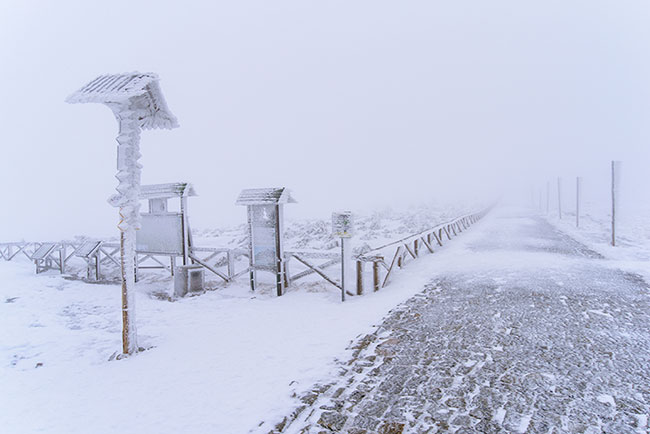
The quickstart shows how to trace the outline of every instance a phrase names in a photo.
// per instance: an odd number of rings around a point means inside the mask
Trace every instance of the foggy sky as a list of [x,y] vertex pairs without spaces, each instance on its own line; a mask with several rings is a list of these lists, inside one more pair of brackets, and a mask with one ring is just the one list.
[[562,175],[568,187],[576,175],[583,176],[593,198],[606,197],[609,160],[624,160],[627,196],[647,200],[650,127],[650,3],[646,1],[359,1],[164,1],[58,2],[4,0],[0,5],[0,117],[2,121],[0,177],[4,192],[0,208],[0,241],[57,239],[78,234],[101,236],[116,234],[117,212],[105,202],[115,189],[117,123],[108,108],[98,104],[65,104],[64,98],[100,74],[136,71],[159,73],[162,90],[181,127],[171,131],[144,131],[142,137],[143,183],[191,181],[200,195],[189,203],[194,227],[218,227],[244,221],[244,211],[233,204],[241,188],[287,186],[300,203],[287,210],[287,216],[327,218],[333,209],[364,210],[388,206],[402,207],[423,202],[497,197],[505,192],[522,194]]

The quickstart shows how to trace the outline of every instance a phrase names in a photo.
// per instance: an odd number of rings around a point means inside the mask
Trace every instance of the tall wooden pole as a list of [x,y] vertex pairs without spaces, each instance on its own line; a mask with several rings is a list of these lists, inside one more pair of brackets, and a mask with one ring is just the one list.
[[140,134],[139,117],[138,113],[130,107],[130,103],[112,107],[119,124],[118,147],[118,172],[116,176],[119,182],[117,189],[119,194],[120,220],[118,227],[120,231],[120,242],[122,289],[123,354],[134,354],[138,349],[135,316],[135,283],[136,251],[136,230],[140,227],[139,198],[141,171],[141,165],[137,162],[141,155],[139,149]]
[[117,154],[117,178],[119,182],[116,189],[118,193],[109,198],[109,204],[119,208],[120,221],[118,225],[120,232],[120,262],[122,285],[123,352],[128,355],[138,351],[135,317],[136,244],[136,230],[140,229],[139,196],[140,191],[141,165],[137,162],[141,156],[139,146],[141,129],[150,129],[161,128],[170,129],[178,127],[177,120],[167,107],[158,84],[157,74],[133,72],[128,74],[113,74],[101,75],[65,99],[69,103],[103,103],[111,109],[118,122],[119,128]]

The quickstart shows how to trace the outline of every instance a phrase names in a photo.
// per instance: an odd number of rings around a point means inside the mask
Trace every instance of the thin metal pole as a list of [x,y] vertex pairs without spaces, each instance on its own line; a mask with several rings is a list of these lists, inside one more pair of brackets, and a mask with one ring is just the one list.
[[548,215],[550,211],[550,183],[551,182],[547,181],[546,186],[546,214]]

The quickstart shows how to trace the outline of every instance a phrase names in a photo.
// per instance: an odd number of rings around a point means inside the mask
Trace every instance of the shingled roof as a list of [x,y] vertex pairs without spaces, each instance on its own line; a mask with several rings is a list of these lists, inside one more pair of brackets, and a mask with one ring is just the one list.
[[250,189],[242,190],[236,202],[236,205],[256,205],[275,204],[296,203],[292,196],[291,198],[290,190],[283,187],[284,188],[272,188]]
[[139,197],[141,199],[158,199],[191,196],[197,196],[192,184],[187,183],[166,183],[168,184],[163,184],[141,185]]
[[68,97],[65,102],[72,103],[102,103],[107,104],[124,102],[134,97],[144,97],[144,105],[148,113],[140,119],[140,127],[144,129],[152,129],[159,128],[170,129],[178,127],[177,119],[170,111],[160,89],[158,76],[154,73],[145,73],[134,72],[122,74],[111,74],[101,75]]

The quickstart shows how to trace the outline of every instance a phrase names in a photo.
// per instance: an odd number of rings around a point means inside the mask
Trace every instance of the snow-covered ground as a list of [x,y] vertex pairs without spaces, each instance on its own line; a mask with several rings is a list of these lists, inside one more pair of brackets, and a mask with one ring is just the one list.
[[[137,287],[137,322],[140,346],[149,350],[127,359],[111,360],[121,346],[120,286],[113,284],[90,284],[51,272],[35,276],[33,265],[24,259],[0,263],[0,330],[0,382],[3,392],[0,398],[0,425],[6,433],[44,433],[200,433],[207,432],[230,433],[254,432],[259,422],[276,420],[293,408],[292,393],[300,394],[336,369],[335,358],[346,357],[346,346],[358,335],[368,332],[395,306],[419,291],[430,279],[431,262],[460,248],[465,234],[437,254],[409,265],[409,273],[397,273],[390,286],[377,293],[340,302],[338,290],[325,282],[293,287],[284,297],[276,298],[270,285],[252,294],[244,280],[202,295],[171,302],[159,295],[171,292],[169,278],[144,279]],[[377,214],[359,220],[359,238],[374,244],[435,225],[438,221],[419,212],[388,217]],[[292,223],[288,229],[290,245],[306,248],[322,248],[332,241],[323,224]],[[197,239],[205,240],[216,234],[202,233]]]
[[565,212],[561,220],[555,212],[547,216],[548,221],[561,230],[605,257],[611,267],[636,273],[644,277],[646,281],[650,283],[650,210],[640,210],[636,212],[626,212],[620,219],[617,228],[616,246],[611,246],[611,215],[601,209],[593,208],[580,216],[579,227],[576,227],[576,218],[575,211]]

